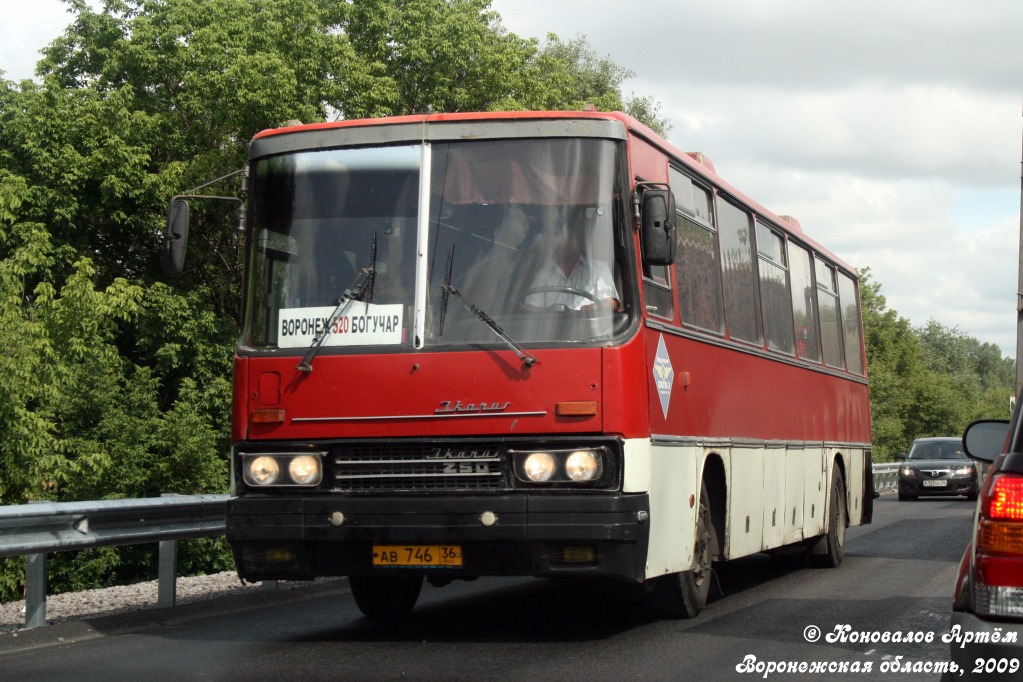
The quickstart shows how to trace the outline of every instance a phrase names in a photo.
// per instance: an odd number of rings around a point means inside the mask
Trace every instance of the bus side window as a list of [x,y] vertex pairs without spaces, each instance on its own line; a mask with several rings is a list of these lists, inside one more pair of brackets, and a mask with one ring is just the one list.
[[716,230],[714,226],[711,207],[713,203],[711,192],[674,168],[669,168],[670,185],[676,198],[677,215],[676,220],[678,245],[675,265],[680,317],[683,324],[718,334],[723,333],[724,327],[722,308],[721,283]]
[[864,375],[863,359],[861,354],[862,348],[861,323],[858,312],[859,307],[857,297],[855,280],[843,273],[839,273],[838,281],[840,308],[846,365],[847,369],[855,374]]
[[671,289],[669,270],[668,266],[652,266],[644,265],[644,283],[645,304],[648,313],[666,319],[673,319],[673,299]]
[[752,240],[752,225],[750,217],[746,210],[718,195],[718,204],[720,257],[722,265],[725,319],[729,337],[759,346],[763,343],[759,305],[756,287],[756,274]]
[[840,318],[836,277],[834,268],[818,258],[815,259],[816,267],[817,294],[824,362],[829,366],[839,368],[844,368],[845,364],[843,345],[843,337]]

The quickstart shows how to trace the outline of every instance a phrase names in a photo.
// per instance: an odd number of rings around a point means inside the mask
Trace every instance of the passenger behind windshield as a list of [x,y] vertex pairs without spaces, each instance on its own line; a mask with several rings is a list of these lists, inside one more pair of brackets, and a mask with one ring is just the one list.
[[526,309],[556,309],[582,311],[603,311],[617,312],[620,307],[619,297],[609,265],[604,261],[591,259],[586,252],[587,222],[585,209],[575,209],[569,223],[544,264],[534,277],[525,300]]

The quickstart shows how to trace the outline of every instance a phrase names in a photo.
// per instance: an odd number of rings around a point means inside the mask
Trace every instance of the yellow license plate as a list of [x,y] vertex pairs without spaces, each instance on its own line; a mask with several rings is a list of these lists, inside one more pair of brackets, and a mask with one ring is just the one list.
[[373,565],[380,567],[392,566],[401,567],[463,567],[462,551],[461,546],[455,545],[373,545]]

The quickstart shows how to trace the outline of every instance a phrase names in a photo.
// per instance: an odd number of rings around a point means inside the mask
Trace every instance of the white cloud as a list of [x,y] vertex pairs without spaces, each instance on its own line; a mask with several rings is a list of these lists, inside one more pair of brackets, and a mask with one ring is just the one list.
[[40,50],[62,34],[70,19],[64,4],[58,0],[37,0],[31,3],[17,2],[6,2],[3,11],[3,20],[0,24],[0,70],[4,71],[3,78],[8,80],[19,81],[33,78],[36,64],[41,58]]

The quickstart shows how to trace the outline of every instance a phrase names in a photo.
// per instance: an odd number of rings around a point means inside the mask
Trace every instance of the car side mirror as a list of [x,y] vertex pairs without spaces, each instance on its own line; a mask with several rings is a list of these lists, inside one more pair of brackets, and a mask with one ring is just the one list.
[[992,462],[1007,449],[1007,439],[1009,432],[1009,420],[980,420],[970,424],[965,431],[963,437],[963,443],[966,454],[973,459],[988,462]]
[[644,261],[649,265],[656,266],[674,264],[676,251],[675,201],[671,189],[647,188],[642,191],[642,212],[641,235]]
[[895,459],[898,460],[903,461],[907,459],[909,453],[903,452],[895,455]]
[[163,267],[164,274],[168,276],[178,276],[184,269],[185,257],[187,246],[189,223],[189,206],[186,200],[182,198],[173,198],[170,203],[166,229],[164,234]]

